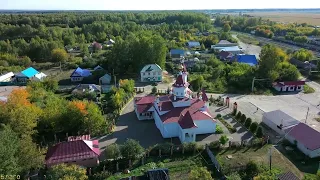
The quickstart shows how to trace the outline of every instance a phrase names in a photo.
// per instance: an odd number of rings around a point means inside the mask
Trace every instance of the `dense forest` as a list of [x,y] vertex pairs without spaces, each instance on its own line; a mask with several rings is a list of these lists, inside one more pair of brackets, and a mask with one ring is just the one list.
[[271,38],[276,35],[277,36],[285,36],[285,39],[294,41],[295,42],[303,43],[307,42],[307,36],[320,36],[320,30],[309,25],[305,23],[299,24],[296,23],[286,24],[277,23],[269,20],[264,20],[261,18],[242,16],[223,16],[217,15],[215,21],[215,25],[222,27],[227,24],[230,25],[231,29],[237,31],[245,32],[250,33],[254,31],[256,35],[264,37]]

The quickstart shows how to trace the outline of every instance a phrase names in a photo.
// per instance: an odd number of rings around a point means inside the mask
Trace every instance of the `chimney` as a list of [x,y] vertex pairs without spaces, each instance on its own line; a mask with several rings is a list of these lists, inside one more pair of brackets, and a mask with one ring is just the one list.
[[160,100],[159,99],[159,94],[156,99],[156,103],[159,104]]
[[161,106],[157,106],[159,107],[159,111],[163,111],[162,110]]
[[199,95],[198,99],[199,97],[199,100],[202,100],[202,92],[200,92]]
[[174,95],[174,101],[176,101],[176,95]]

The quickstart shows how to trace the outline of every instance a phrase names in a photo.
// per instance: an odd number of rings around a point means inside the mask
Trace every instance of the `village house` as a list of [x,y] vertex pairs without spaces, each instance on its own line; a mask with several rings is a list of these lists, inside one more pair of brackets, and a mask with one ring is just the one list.
[[14,73],[12,72],[8,72],[10,73],[7,73],[3,75],[0,76],[0,83],[4,83],[11,82],[14,76]]
[[96,71],[105,70],[99,65],[97,66],[92,70]]
[[101,91],[101,87],[97,85],[93,84],[79,84],[79,85],[75,87],[72,91],[72,94],[76,94],[91,93],[100,93]]
[[98,140],[90,140],[90,136],[83,136],[79,137],[73,138],[68,138],[68,142],[61,142],[49,148],[46,155],[45,160],[45,165],[50,168],[50,167],[54,165],[63,163],[66,164],[74,164],[85,167],[94,167],[98,165],[99,163],[99,157],[100,153]]
[[229,61],[233,58],[233,54],[229,52],[223,51],[222,51],[218,54],[218,58],[223,61]]
[[35,75],[35,76],[31,78],[31,80],[36,81],[43,81],[47,76],[47,75],[41,72]]
[[303,86],[305,85],[305,81],[287,81],[285,82],[274,82],[273,84],[273,88],[279,92],[290,92],[299,91],[303,90]]
[[258,65],[258,61],[255,55],[238,55],[236,56],[235,57],[235,62],[247,64],[251,66],[255,66]]
[[276,132],[280,135],[284,135],[292,128],[300,123],[301,122],[280,110],[274,110],[276,111],[265,112],[263,115],[262,122],[270,128]]
[[170,52],[170,57],[171,57],[173,61],[178,60],[179,60],[183,59],[186,55],[186,51],[185,51],[181,49],[171,49]]
[[70,77],[72,82],[80,82],[84,79],[82,78],[88,77],[92,75],[90,71],[90,70],[85,69],[81,69],[79,66],[78,68],[74,70]]
[[236,55],[241,54],[243,53],[241,49],[237,46],[232,46],[230,47],[215,47],[213,48],[214,50],[219,52],[223,51],[231,53],[232,55]]
[[237,43],[232,43],[226,40],[220,40],[219,43],[218,43],[215,45],[211,45],[211,47],[212,49],[220,47],[222,48],[229,47],[237,46]]
[[154,97],[154,96],[137,97],[134,101],[135,112],[139,120],[149,120],[153,119],[163,138],[179,137],[181,142],[192,142],[196,141],[196,135],[201,134],[214,133],[216,129],[216,122],[208,110],[209,103],[208,98],[204,90],[200,93],[198,97],[192,97],[192,91],[188,88],[189,84],[187,81],[187,73],[184,65],[174,84],[168,95]]
[[97,51],[95,50],[100,50],[104,47],[99,43],[94,41],[91,45],[90,44],[88,48],[90,52]]
[[302,123],[300,123],[294,127],[288,134],[286,137],[287,140],[296,145],[297,148],[306,155],[311,158],[313,158],[320,157],[320,132],[317,131],[311,127],[306,124]]
[[37,74],[40,73],[32,67],[30,67],[26,69],[17,74],[15,74],[15,78],[16,82],[21,83],[25,83],[32,78]]
[[141,82],[161,82],[162,80],[162,69],[159,65],[155,64],[149,64],[145,66],[144,66],[140,72],[141,80]]
[[201,45],[200,42],[194,41],[190,41],[186,43],[187,47],[190,48],[200,49]]
[[106,93],[110,91],[111,87],[111,74],[110,76],[107,72],[106,74],[99,78],[99,85],[100,83],[102,93]]

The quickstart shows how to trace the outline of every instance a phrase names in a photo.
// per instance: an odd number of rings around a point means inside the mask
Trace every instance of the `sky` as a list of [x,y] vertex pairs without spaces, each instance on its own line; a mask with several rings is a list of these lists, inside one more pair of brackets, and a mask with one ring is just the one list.
[[29,10],[172,10],[207,9],[252,9],[275,8],[320,8],[320,0],[263,0],[265,1],[257,0],[187,0],[0,0],[0,9]]

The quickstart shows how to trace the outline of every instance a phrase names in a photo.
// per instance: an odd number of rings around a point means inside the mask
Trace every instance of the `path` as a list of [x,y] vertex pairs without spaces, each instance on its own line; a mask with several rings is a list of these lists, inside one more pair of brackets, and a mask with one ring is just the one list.
[[261,51],[261,47],[256,45],[248,44],[242,42],[238,39],[236,34],[232,34],[232,37],[238,40],[238,42],[239,46],[243,49],[245,54],[252,54],[256,56],[256,58],[259,58],[260,56]]

